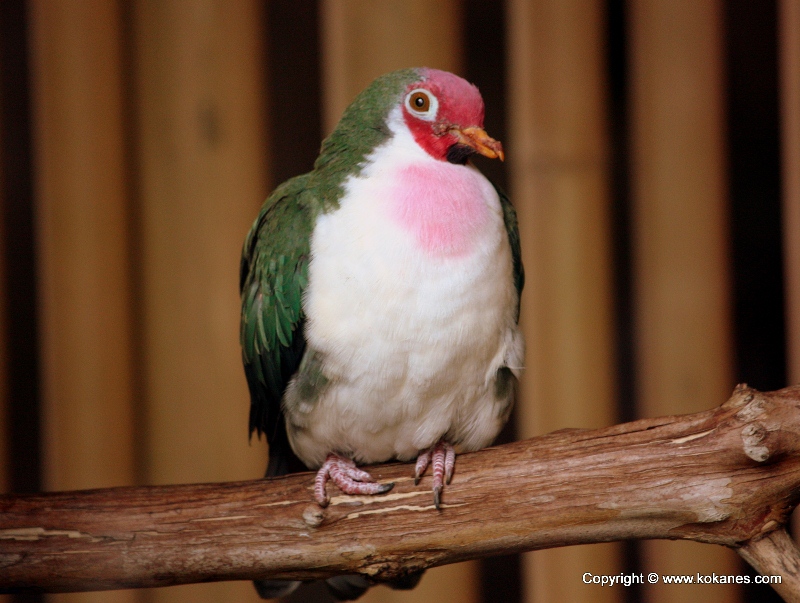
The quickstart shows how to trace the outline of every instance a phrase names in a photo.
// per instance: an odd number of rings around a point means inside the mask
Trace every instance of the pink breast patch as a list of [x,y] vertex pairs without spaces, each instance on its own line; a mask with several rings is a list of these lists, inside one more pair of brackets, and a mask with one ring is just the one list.
[[489,215],[486,199],[491,195],[491,186],[480,174],[469,168],[443,163],[439,165],[409,165],[398,170],[391,187],[390,200],[391,215],[404,229],[412,233],[421,247],[428,252],[439,255],[462,255],[468,253]]

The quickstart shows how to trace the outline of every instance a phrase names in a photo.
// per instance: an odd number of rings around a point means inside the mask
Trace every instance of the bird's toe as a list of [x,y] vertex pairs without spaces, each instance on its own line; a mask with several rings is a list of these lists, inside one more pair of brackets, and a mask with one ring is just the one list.
[[445,443],[444,445],[445,449],[445,457],[444,461],[445,475],[445,483],[449,485],[451,483],[454,471],[455,463],[455,450],[453,446],[449,444]]
[[419,454],[416,462],[415,467],[414,484],[418,485],[428,466],[430,462],[432,454],[432,448]]
[[441,495],[445,484],[450,484],[453,476],[455,464],[455,459],[456,455],[454,447],[448,442],[442,440],[429,449],[420,453],[416,461],[414,481],[415,485],[418,485],[428,466],[432,464],[432,468],[434,503],[436,508],[440,510],[441,502]]
[[354,495],[373,495],[386,493],[394,487],[394,483],[379,484],[368,472],[356,467],[355,462],[350,459],[332,453],[328,455],[322,466],[318,471],[315,480],[315,498],[320,506],[325,507],[331,502],[326,491],[327,480],[333,481],[343,493]]

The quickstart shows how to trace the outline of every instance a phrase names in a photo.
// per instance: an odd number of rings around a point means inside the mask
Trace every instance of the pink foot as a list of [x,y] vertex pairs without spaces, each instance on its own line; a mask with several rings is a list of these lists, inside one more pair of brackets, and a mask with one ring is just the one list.
[[444,484],[450,484],[454,470],[455,460],[455,451],[452,445],[444,441],[441,441],[433,447],[419,455],[415,466],[415,485],[419,484],[421,478],[430,463],[433,465],[433,485],[434,503],[436,508],[440,510],[441,498],[441,494]]
[[368,472],[358,469],[354,461],[335,454],[331,453],[317,473],[315,480],[314,494],[319,506],[326,507],[329,503],[329,498],[326,493],[326,486],[328,479],[332,480],[343,493],[350,494],[372,495],[385,493],[393,489],[394,483],[382,484],[377,483]]

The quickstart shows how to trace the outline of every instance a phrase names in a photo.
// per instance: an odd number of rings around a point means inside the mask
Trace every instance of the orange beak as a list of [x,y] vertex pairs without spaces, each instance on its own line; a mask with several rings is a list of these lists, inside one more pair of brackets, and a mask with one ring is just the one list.
[[504,154],[501,142],[490,137],[483,129],[476,127],[469,127],[462,129],[454,128],[450,131],[458,137],[458,143],[468,146],[473,149],[478,153],[492,159],[497,158],[504,162]]

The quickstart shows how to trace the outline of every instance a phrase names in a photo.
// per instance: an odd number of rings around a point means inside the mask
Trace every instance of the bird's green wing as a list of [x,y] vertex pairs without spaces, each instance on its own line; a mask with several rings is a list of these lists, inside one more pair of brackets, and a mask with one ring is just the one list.
[[244,366],[251,397],[249,432],[265,433],[270,447],[270,463],[268,474],[286,473],[286,458],[291,456],[281,410],[281,398],[289,381],[298,368],[305,349],[303,329],[304,319],[302,299],[307,280],[311,233],[315,216],[313,200],[307,186],[308,174],[290,180],[278,187],[266,201],[245,240],[241,262],[240,287],[242,306],[240,337]]
[[519,300],[520,300],[525,278],[521,255],[520,240],[516,211],[508,198],[502,190],[495,186],[500,199],[504,217],[504,221],[507,232],[512,254],[514,283],[518,294],[517,307],[517,320],[519,317]]

